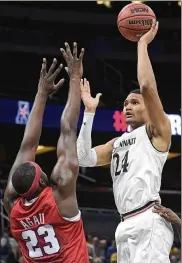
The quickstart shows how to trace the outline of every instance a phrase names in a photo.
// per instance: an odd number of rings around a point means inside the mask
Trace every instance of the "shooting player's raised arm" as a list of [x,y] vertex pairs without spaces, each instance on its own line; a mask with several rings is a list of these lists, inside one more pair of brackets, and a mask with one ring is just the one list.
[[142,36],[138,43],[138,78],[140,89],[147,111],[149,119],[148,131],[152,136],[160,138],[160,143],[154,146],[160,151],[168,151],[169,146],[171,139],[171,129],[170,122],[168,118],[163,109],[163,107],[157,91],[157,86],[154,73],[152,67],[149,57],[148,52],[148,45],[154,38],[157,33],[158,29],[158,23],[154,20],[152,25],[151,30]]

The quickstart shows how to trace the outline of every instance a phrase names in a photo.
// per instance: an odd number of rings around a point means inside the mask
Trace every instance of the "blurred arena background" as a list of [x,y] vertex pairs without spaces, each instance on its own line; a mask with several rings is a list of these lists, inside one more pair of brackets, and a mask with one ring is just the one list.
[[[11,237],[9,230],[9,222],[2,205],[3,192],[8,178],[8,174],[20,145],[26,122],[27,121],[37,87],[42,58],[46,57],[50,65],[54,56],[63,62],[59,49],[67,41],[70,45],[73,41],[77,41],[79,48],[84,47],[86,51],[84,61],[84,75],[90,82],[93,95],[99,92],[103,94],[96,116],[92,135],[93,145],[102,144],[124,132],[127,128],[122,117],[122,101],[130,89],[137,87],[136,62],[136,44],[125,40],[119,33],[116,23],[118,12],[131,1],[120,2],[116,1],[70,2],[0,2],[0,152],[0,177],[1,199],[1,262],[23,262],[17,244]],[[158,90],[165,110],[171,121],[173,136],[169,157],[163,172],[161,192],[162,204],[172,209],[181,217],[181,109],[180,99],[181,75],[181,2],[176,1],[156,2],[147,1],[148,5],[154,10],[159,21],[159,32],[155,41],[150,44],[149,50],[158,86]],[[87,237],[91,262],[104,263],[117,263],[113,239],[116,227],[119,221],[119,216],[116,210],[113,195],[109,167],[101,168],[80,168],[80,172],[77,185],[78,202],[82,212],[85,230]],[[44,118],[44,126],[39,147],[37,151],[37,161],[46,173],[50,173],[56,161],[56,154],[55,149],[59,133],[59,119],[67,98],[68,80],[66,73],[62,72],[67,81],[63,88],[57,93],[47,106]],[[180,263],[180,240],[176,234],[174,245],[171,251],[171,263]]]

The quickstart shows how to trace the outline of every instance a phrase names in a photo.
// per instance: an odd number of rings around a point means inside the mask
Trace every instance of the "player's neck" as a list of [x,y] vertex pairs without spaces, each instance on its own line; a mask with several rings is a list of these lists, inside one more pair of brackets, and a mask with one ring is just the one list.
[[130,125],[129,131],[131,132],[140,127],[141,127],[147,123],[136,123],[134,124],[130,124],[129,127]]
[[30,201],[38,197],[45,188],[39,188],[34,195],[28,198],[25,199],[28,201]]

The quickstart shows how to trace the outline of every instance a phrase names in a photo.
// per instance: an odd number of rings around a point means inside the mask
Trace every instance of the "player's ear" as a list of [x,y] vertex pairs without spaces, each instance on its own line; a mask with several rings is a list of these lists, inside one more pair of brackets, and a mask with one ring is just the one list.
[[41,177],[39,181],[40,185],[43,186],[45,185],[45,183],[42,177]]
[[39,183],[41,187],[45,187],[47,185],[43,175],[40,177]]

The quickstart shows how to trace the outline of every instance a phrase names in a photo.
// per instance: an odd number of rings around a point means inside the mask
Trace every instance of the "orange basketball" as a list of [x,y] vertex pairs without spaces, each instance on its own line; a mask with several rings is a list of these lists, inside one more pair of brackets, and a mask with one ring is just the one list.
[[148,6],[142,3],[131,3],[124,7],[120,12],[118,16],[117,22],[118,28],[121,34],[127,39],[131,41],[138,41],[140,37],[148,31],[150,30],[152,24],[152,20],[157,18],[156,17],[152,9]]

